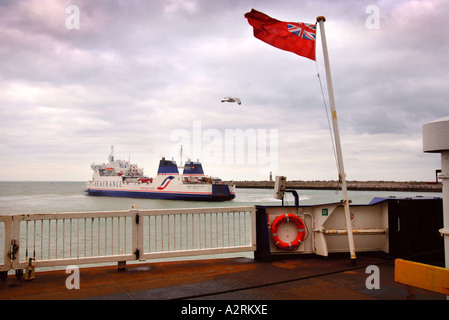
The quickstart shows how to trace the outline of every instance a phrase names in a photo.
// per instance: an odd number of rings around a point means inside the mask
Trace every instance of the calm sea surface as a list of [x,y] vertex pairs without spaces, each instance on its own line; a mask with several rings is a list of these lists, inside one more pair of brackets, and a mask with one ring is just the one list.
[[[131,209],[132,205],[138,205],[142,209],[178,208],[235,206],[258,205],[280,205],[282,201],[273,199],[273,190],[267,189],[236,189],[236,197],[233,201],[216,202],[181,201],[167,200],[108,197],[99,197],[87,196],[84,191],[85,182],[0,182],[0,215],[27,213],[45,213],[68,212],[97,211],[110,211]],[[300,204],[304,205],[326,203],[340,201],[342,197],[341,191],[323,190],[298,190]],[[354,204],[367,204],[375,197],[404,196],[409,197],[418,195],[436,197],[442,197],[442,193],[394,192],[350,191],[349,196]],[[293,205],[295,200],[292,195],[288,194],[286,203]]]

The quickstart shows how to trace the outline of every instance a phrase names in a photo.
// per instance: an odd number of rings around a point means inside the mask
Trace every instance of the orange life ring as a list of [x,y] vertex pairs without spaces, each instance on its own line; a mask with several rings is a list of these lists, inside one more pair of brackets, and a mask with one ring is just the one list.
[[[297,248],[301,244],[305,237],[306,228],[304,222],[297,216],[293,214],[284,214],[277,217],[273,222],[271,226],[271,237],[274,245],[280,249],[287,250],[293,250]],[[285,222],[292,222],[298,227],[298,232],[295,240],[291,242],[285,242],[279,239],[278,230],[280,225]]]

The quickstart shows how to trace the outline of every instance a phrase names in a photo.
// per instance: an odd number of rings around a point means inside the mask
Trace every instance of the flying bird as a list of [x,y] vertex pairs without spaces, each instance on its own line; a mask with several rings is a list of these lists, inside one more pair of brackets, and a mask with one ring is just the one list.
[[226,97],[222,99],[221,102],[237,102],[240,106],[241,104],[241,100],[238,98]]

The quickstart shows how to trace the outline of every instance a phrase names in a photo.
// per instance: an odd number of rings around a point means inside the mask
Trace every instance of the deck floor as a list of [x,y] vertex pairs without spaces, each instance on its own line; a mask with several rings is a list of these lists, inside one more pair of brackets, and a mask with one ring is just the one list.
[[[116,266],[90,267],[80,268],[80,289],[67,290],[65,282],[69,274],[62,270],[36,272],[36,279],[29,281],[18,279],[12,274],[4,281],[0,281],[0,300],[7,300],[170,300],[174,299],[191,300],[365,300],[406,300],[407,292],[405,285],[394,282],[394,261],[375,254],[358,256],[356,266],[351,265],[348,255],[339,255],[324,259],[313,255],[273,258],[271,262],[258,262],[249,258],[235,258],[128,264],[125,271],[118,271]],[[370,273],[365,273],[368,265],[377,265],[380,271],[380,289],[367,289],[365,282]],[[415,300],[445,300],[447,296],[415,288]]]

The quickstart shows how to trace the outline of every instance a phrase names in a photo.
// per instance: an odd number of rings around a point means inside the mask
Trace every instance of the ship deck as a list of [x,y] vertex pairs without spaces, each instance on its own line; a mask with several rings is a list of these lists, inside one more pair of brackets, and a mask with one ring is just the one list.
[[[35,279],[27,281],[10,274],[5,281],[0,281],[0,299],[5,300],[214,300],[218,301],[257,300],[261,301],[278,300],[406,300],[408,292],[405,286],[394,281],[394,259],[377,254],[358,254],[356,265],[352,265],[347,255],[337,255],[325,258],[312,255],[305,255],[273,258],[270,262],[259,262],[250,258],[232,258],[128,264],[125,271],[118,271],[116,266],[80,267],[80,289],[67,290],[65,282],[69,274],[64,270],[42,271],[37,270]],[[365,268],[370,265],[377,265],[380,271],[380,289],[367,289],[365,282],[370,275]],[[445,300],[447,296],[415,288],[415,300]]]

